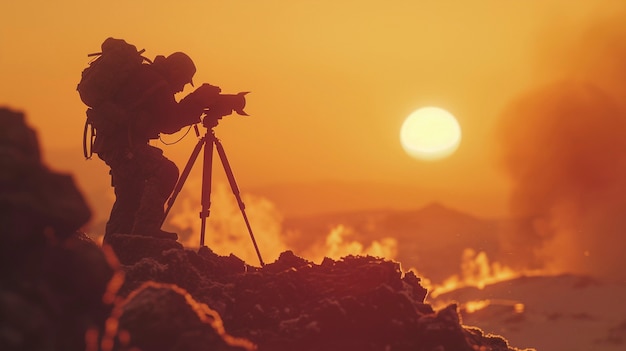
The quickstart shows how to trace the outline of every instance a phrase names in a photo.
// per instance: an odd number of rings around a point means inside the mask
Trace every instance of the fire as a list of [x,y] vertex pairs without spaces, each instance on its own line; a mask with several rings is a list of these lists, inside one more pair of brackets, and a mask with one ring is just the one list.
[[505,306],[511,310],[514,314],[520,314],[524,313],[525,309],[525,305],[523,303],[515,301],[496,299],[487,299],[483,300],[474,300],[466,302],[461,305],[461,309],[466,313],[470,314],[484,309],[492,305],[497,306]]
[[486,253],[482,251],[477,253],[474,249],[466,248],[462,254],[461,275],[454,275],[447,279],[440,285],[436,285],[432,287],[431,296],[435,297],[443,293],[458,289],[464,287],[474,287],[481,289],[488,285],[516,278],[526,274],[523,272],[517,272],[512,269],[497,262],[490,263]]
[[478,300],[474,301],[470,301],[466,302],[463,306],[464,310],[468,313],[473,313],[477,311],[485,308],[490,305],[491,301],[489,300]]

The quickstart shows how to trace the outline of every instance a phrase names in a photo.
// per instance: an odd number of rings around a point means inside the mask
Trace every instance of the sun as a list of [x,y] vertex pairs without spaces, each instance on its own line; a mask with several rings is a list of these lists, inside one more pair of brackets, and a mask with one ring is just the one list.
[[442,108],[434,107],[423,107],[410,114],[403,123],[400,132],[400,141],[405,151],[411,156],[417,159],[431,161],[445,158],[453,154],[458,148],[460,144],[462,135],[460,126],[456,118],[450,113]]

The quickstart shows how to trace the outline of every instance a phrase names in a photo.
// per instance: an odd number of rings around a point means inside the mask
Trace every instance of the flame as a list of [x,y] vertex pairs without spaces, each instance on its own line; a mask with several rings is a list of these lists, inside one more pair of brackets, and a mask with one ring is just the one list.
[[487,307],[491,304],[491,300],[477,300],[473,301],[469,301],[464,304],[463,304],[462,308],[468,313],[473,313],[479,310],[481,310]]
[[477,253],[473,248],[466,248],[463,252],[462,256],[461,271],[461,275],[454,275],[445,280],[442,284],[431,286],[431,296],[435,297],[444,293],[464,287],[475,287],[482,290],[485,286],[527,275],[533,275],[541,273],[539,272],[525,270],[521,271],[516,271],[497,262],[490,263],[486,253],[483,251]]
[[470,314],[484,309],[492,305],[503,306],[509,306],[512,312],[516,314],[520,314],[524,313],[525,309],[525,305],[523,303],[515,301],[498,299],[486,299],[482,300],[474,300],[468,301],[462,304],[460,308],[466,313]]

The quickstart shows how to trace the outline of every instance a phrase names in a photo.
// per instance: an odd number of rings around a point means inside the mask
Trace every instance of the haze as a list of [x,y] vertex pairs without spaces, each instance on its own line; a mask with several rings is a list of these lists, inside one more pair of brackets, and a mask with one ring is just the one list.
[[[219,85],[226,94],[249,90],[247,111],[251,117],[227,116],[215,130],[223,143],[242,191],[268,201],[271,217],[374,208],[416,208],[435,201],[481,217],[537,215],[541,210],[527,209],[535,200],[517,201],[525,195],[538,193],[511,161],[519,145],[535,145],[524,156],[532,161],[542,154],[542,145],[533,144],[535,124],[513,106],[522,98],[564,77],[587,77],[609,93],[620,90],[624,83],[612,80],[612,67],[600,64],[625,52],[611,50],[615,43],[623,43],[624,5],[619,1],[403,1],[388,3],[373,1],[284,1],[178,2],[116,1],[86,5],[81,1],[15,2],[0,5],[3,16],[0,47],[0,104],[26,111],[29,123],[38,130],[46,161],[55,169],[73,173],[92,204],[95,222],[106,220],[112,196],[106,167],[98,160],[86,161],[82,158],[81,141],[85,107],[74,90],[90,53],[97,52],[106,36],[122,38],[146,50],[147,57],[183,50],[195,60],[198,70],[194,81]],[[405,116],[421,106],[443,107],[457,117],[463,130],[463,141],[455,155],[438,162],[418,162],[404,153],[397,136]],[[197,139],[190,135],[173,146],[156,142],[182,169]],[[619,154],[588,165],[608,170]],[[559,139],[559,130],[549,130],[541,141],[548,144]],[[185,131],[163,138],[168,144],[182,138]],[[545,174],[545,163],[535,167],[534,177]],[[198,176],[188,184],[192,193],[199,188]],[[584,131],[588,115],[582,116],[580,124]],[[557,202],[547,198],[544,210]],[[540,183],[545,187],[560,183],[556,181]],[[560,170],[547,171],[557,178]],[[586,192],[583,182],[576,192]],[[224,173],[216,165],[216,176]],[[600,31],[593,29],[608,22]]]

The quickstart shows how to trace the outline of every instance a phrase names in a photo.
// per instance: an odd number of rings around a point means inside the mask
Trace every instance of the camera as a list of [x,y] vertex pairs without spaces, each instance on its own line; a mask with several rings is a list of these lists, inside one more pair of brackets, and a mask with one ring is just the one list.
[[246,103],[245,95],[250,92],[241,92],[237,94],[219,94],[216,100],[204,110],[204,114],[203,123],[205,127],[211,127],[216,125],[218,120],[225,116],[235,113],[242,116],[249,116],[244,110]]

